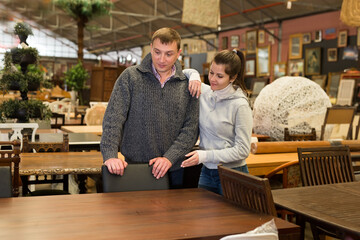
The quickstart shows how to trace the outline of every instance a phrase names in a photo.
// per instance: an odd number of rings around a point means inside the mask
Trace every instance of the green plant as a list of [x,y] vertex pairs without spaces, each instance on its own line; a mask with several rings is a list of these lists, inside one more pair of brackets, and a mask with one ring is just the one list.
[[78,60],[83,63],[83,51],[84,29],[89,20],[97,16],[109,14],[110,10],[113,6],[113,3],[109,0],[53,0],[56,6],[63,10],[76,21],[78,29]]
[[30,26],[27,23],[23,22],[20,22],[16,23],[16,24],[14,28],[14,33],[19,36],[21,35],[30,36],[28,35],[33,35],[33,33]]
[[27,83],[26,83],[24,75],[19,71],[5,71],[2,76],[0,80],[0,90],[1,90],[5,93],[13,87],[11,86],[17,85],[21,91],[21,89],[26,89],[27,87]]
[[79,62],[79,63],[68,70],[65,74],[64,78],[66,85],[67,83],[68,88],[78,92],[80,105],[81,103],[82,105],[83,101],[81,90],[85,88],[85,84],[89,76],[88,72],[87,71],[83,66],[81,62]]
[[43,120],[50,120],[52,113],[49,107],[43,104],[41,100],[32,99],[25,101],[20,100],[16,99],[11,99],[9,100],[4,102],[0,104],[0,120],[3,122],[10,118],[17,118],[18,116],[17,114],[19,110],[26,110],[25,113],[25,120],[28,121],[32,118],[39,118]]

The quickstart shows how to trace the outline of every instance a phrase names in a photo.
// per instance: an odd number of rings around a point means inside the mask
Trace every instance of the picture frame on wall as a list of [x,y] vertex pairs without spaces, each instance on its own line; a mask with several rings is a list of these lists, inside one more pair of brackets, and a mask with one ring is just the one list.
[[231,37],[231,42],[230,46],[233,48],[238,48],[239,46],[239,37],[238,35],[234,35],[232,36]]
[[317,30],[316,32],[315,30],[315,38],[314,42],[321,42],[322,40],[322,31],[321,30]]
[[262,76],[266,76],[270,75],[270,46],[265,46],[267,47],[258,47],[256,50],[256,65],[257,63],[256,70],[257,74],[255,75],[258,77]]
[[268,41],[270,44],[274,44],[275,43],[275,39],[273,35],[275,35],[275,30],[271,29],[269,31],[268,37]]
[[320,75],[321,69],[321,48],[319,47],[315,48],[309,48],[305,49],[305,75]]
[[246,59],[245,64],[245,76],[248,77],[253,77],[255,76],[256,68],[255,58],[248,58],[250,59]]
[[303,36],[303,44],[307,44],[311,43],[311,34],[309,31],[308,33],[304,33]]
[[295,59],[302,58],[302,34],[292,34],[294,35],[290,35],[289,44],[289,59]]
[[330,62],[336,62],[337,60],[337,48],[328,48],[327,53],[327,61]]
[[275,79],[282,77],[286,75],[286,64],[287,66],[286,62],[275,62],[273,68],[274,66],[274,75]]
[[347,30],[341,30],[340,32],[339,30],[338,39],[338,47],[346,47],[347,45],[347,39],[348,33],[347,35]]
[[358,27],[357,30],[357,46],[360,46],[360,27]]
[[250,30],[246,32],[246,54],[249,54],[256,53],[257,41],[257,31],[256,29],[254,30]]
[[264,44],[265,42],[265,31],[263,30],[259,30],[258,33],[258,44]]
[[342,72],[331,72],[329,73],[328,74],[327,92],[327,93],[330,99],[336,99],[339,85],[341,78],[341,76]]
[[304,76],[304,60],[302,59],[293,59],[288,61],[288,75],[291,76]]
[[226,36],[227,37],[222,37],[222,50],[228,49],[228,37]]

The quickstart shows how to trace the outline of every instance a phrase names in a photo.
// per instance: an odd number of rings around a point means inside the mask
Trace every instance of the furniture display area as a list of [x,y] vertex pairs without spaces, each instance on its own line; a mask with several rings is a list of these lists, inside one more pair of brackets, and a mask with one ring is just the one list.
[[76,237],[78,239],[112,239],[116,238],[131,239],[218,239],[224,236],[246,232],[252,230],[274,218],[279,234],[279,239],[299,239],[300,228],[296,225],[275,217],[268,215],[251,212],[225,201],[221,196],[217,195],[203,189],[177,189],[175,190],[138,191],[133,192],[92,194],[81,195],[43,196],[28,198],[0,199],[0,211],[2,215],[0,222],[1,235],[6,239],[22,239],[30,236],[36,239],[67,239]]

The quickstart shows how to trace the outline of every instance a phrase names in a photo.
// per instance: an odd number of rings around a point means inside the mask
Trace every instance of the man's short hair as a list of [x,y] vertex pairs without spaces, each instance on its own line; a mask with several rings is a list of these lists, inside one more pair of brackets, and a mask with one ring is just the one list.
[[161,43],[163,44],[167,44],[171,43],[175,41],[177,45],[177,49],[180,50],[181,38],[179,34],[176,30],[169,28],[165,27],[165,28],[158,29],[153,35],[151,41],[152,44],[156,39],[160,39]]

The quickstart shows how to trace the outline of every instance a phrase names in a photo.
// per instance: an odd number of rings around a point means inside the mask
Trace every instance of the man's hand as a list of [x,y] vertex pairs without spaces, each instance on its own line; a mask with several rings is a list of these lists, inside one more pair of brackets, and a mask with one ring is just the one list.
[[120,175],[122,176],[124,172],[124,170],[127,166],[128,164],[125,160],[117,158],[110,158],[104,162],[104,165],[106,165],[110,173]]
[[197,151],[193,151],[189,153],[184,156],[189,157],[188,159],[182,162],[181,167],[189,167],[194,166],[199,164],[199,155]]
[[190,94],[194,97],[196,94],[196,98],[200,98],[199,97],[201,93],[201,81],[197,80],[193,80],[189,82],[189,88]]
[[153,165],[152,173],[154,176],[154,177],[158,179],[164,176],[170,168],[172,165],[172,164],[167,158],[163,157],[156,157],[158,158],[154,158],[149,161],[149,165]]

